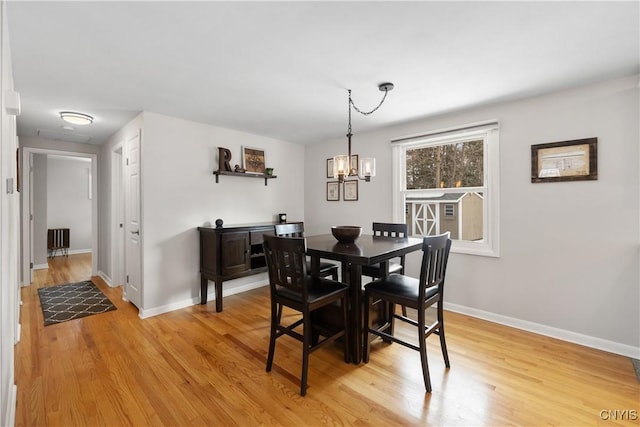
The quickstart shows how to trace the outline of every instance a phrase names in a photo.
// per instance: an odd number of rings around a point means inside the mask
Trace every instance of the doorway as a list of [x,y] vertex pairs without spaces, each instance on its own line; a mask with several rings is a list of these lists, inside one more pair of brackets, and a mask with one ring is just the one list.
[[86,180],[86,196],[91,200],[91,231],[89,237],[92,256],[91,265],[91,276],[98,275],[97,263],[98,255],[97,188],[98,188],[97,159],[97,154],[72,152],[28,147],[24,147],[22,163],[23,172],[22,217],[22,238],[21,263],[22,267],[21,276],[21,286],[27,286],[33,281],[34,256],[31,256],[36,245],[34,241],[33,223],[36,212],[34,212],[33,197],[35,192],[33,188],[33,172],[32,168],[34,155],[39,154],[80,158],[88,159],[89,163]]

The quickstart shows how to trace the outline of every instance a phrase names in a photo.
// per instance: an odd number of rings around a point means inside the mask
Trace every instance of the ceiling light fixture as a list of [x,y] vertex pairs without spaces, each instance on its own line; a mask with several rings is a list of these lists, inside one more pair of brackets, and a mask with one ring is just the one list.
[[87,125],[93,123],[93,117],[89,115],[81,113],[75,112],[70,112],[66,111],[64,112],[60,112],[61,119],[69,123],[77,125]]
[[351,89],[348,90],[348,131],[347,135],[348,143],[348,155],[336,155],[333,159],[333,170],[334,176],[339,182],[343,182],[346,177],[354,177],[370,182],[371,178],[376,176],[375,158],[369,157],[359,159],[359,164],[352,165],[351,142],[352,133],[351,118],[351,111],[352,107],[356,111],[364,115],[369,115],[376,111],[384,102],[389,91],[395,87],[392,83],[383,83],[378,86],[379,90],[384,92],[382,99],[378,105],[370,111],[366,112],[357,108],[351,98]]

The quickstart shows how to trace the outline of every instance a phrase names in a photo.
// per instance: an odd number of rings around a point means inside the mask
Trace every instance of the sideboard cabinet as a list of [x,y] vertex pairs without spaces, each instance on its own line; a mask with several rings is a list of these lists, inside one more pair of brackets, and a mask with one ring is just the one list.
[[222,312],[222,287],[223,281],[239,278],[267,271],[266,262],[263,251],[263,233],[274,233],[274,223],[265,223],[234,226],[215,227],[198,227],[200,240],[201,304],[207,304],[208,280],[215,282],[215,290],[216,312]]

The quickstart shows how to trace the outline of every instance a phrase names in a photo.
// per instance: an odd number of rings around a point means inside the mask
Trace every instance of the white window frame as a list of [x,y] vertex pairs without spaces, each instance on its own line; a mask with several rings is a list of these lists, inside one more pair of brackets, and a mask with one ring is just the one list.
[[482,191],[485,199],[483,211],[483,229],[485,238],[480,241],[473,241],[453,240],[451,250],[455,253],[493,257],[500,257],[500,167],[499,144],[499,126],[496,120],[486,122],[470,124],[459,127],[435,130],[418,135],[409,136],[393,139],[391,143],[392,147],[392,176],[393,218],[394,222],[405,222],[405,207],[407,195],[419,196],[421,194],[438,192],[458,192],[462,188],[448,189],[422,190],[406,190],[406,153],[407,149],[448,144],[483,138],[484,142],[483,159],[484,186],[464,188],[468,191]]

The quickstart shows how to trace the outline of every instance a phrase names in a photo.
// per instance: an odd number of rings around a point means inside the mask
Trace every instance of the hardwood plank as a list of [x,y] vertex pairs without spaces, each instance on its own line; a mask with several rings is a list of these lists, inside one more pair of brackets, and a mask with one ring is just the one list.
[[[433,393],[425,394],[418,353],[402,346],[374,341],[369,364],[345,364],[338,343],[310,355],[308,394],[303,398],[298,395],[301,364],[300,343],[286,336],[278,340],[272,373],[265,372],[270,316],[267,287],[225,298],[225,312],[215,313],[215,303],[194,306],[141,321],[136,308],[122,299],[121,288],[109,288],[98,276],[91,279],[117,305],[115,311],[44,327],[37,288],[89,279],[91,260],[90,255],[72,255],[49,260],[50,269],[36,272],[33,285],[21,289],[22,338],[16,349],[16,380],[18,388],[16,426],[52,426],[95,425],[118,426],[173,425],[472,425],[640,425],[637,419],[602,420],[601,410],[640,410],[640,388],[630,359],[450,312],[445,313],[451,369],[445,369],[437,337],[430,338],[428,346]],[[407,337],[414,336],[412,328],[398,324],[397,333]]]

